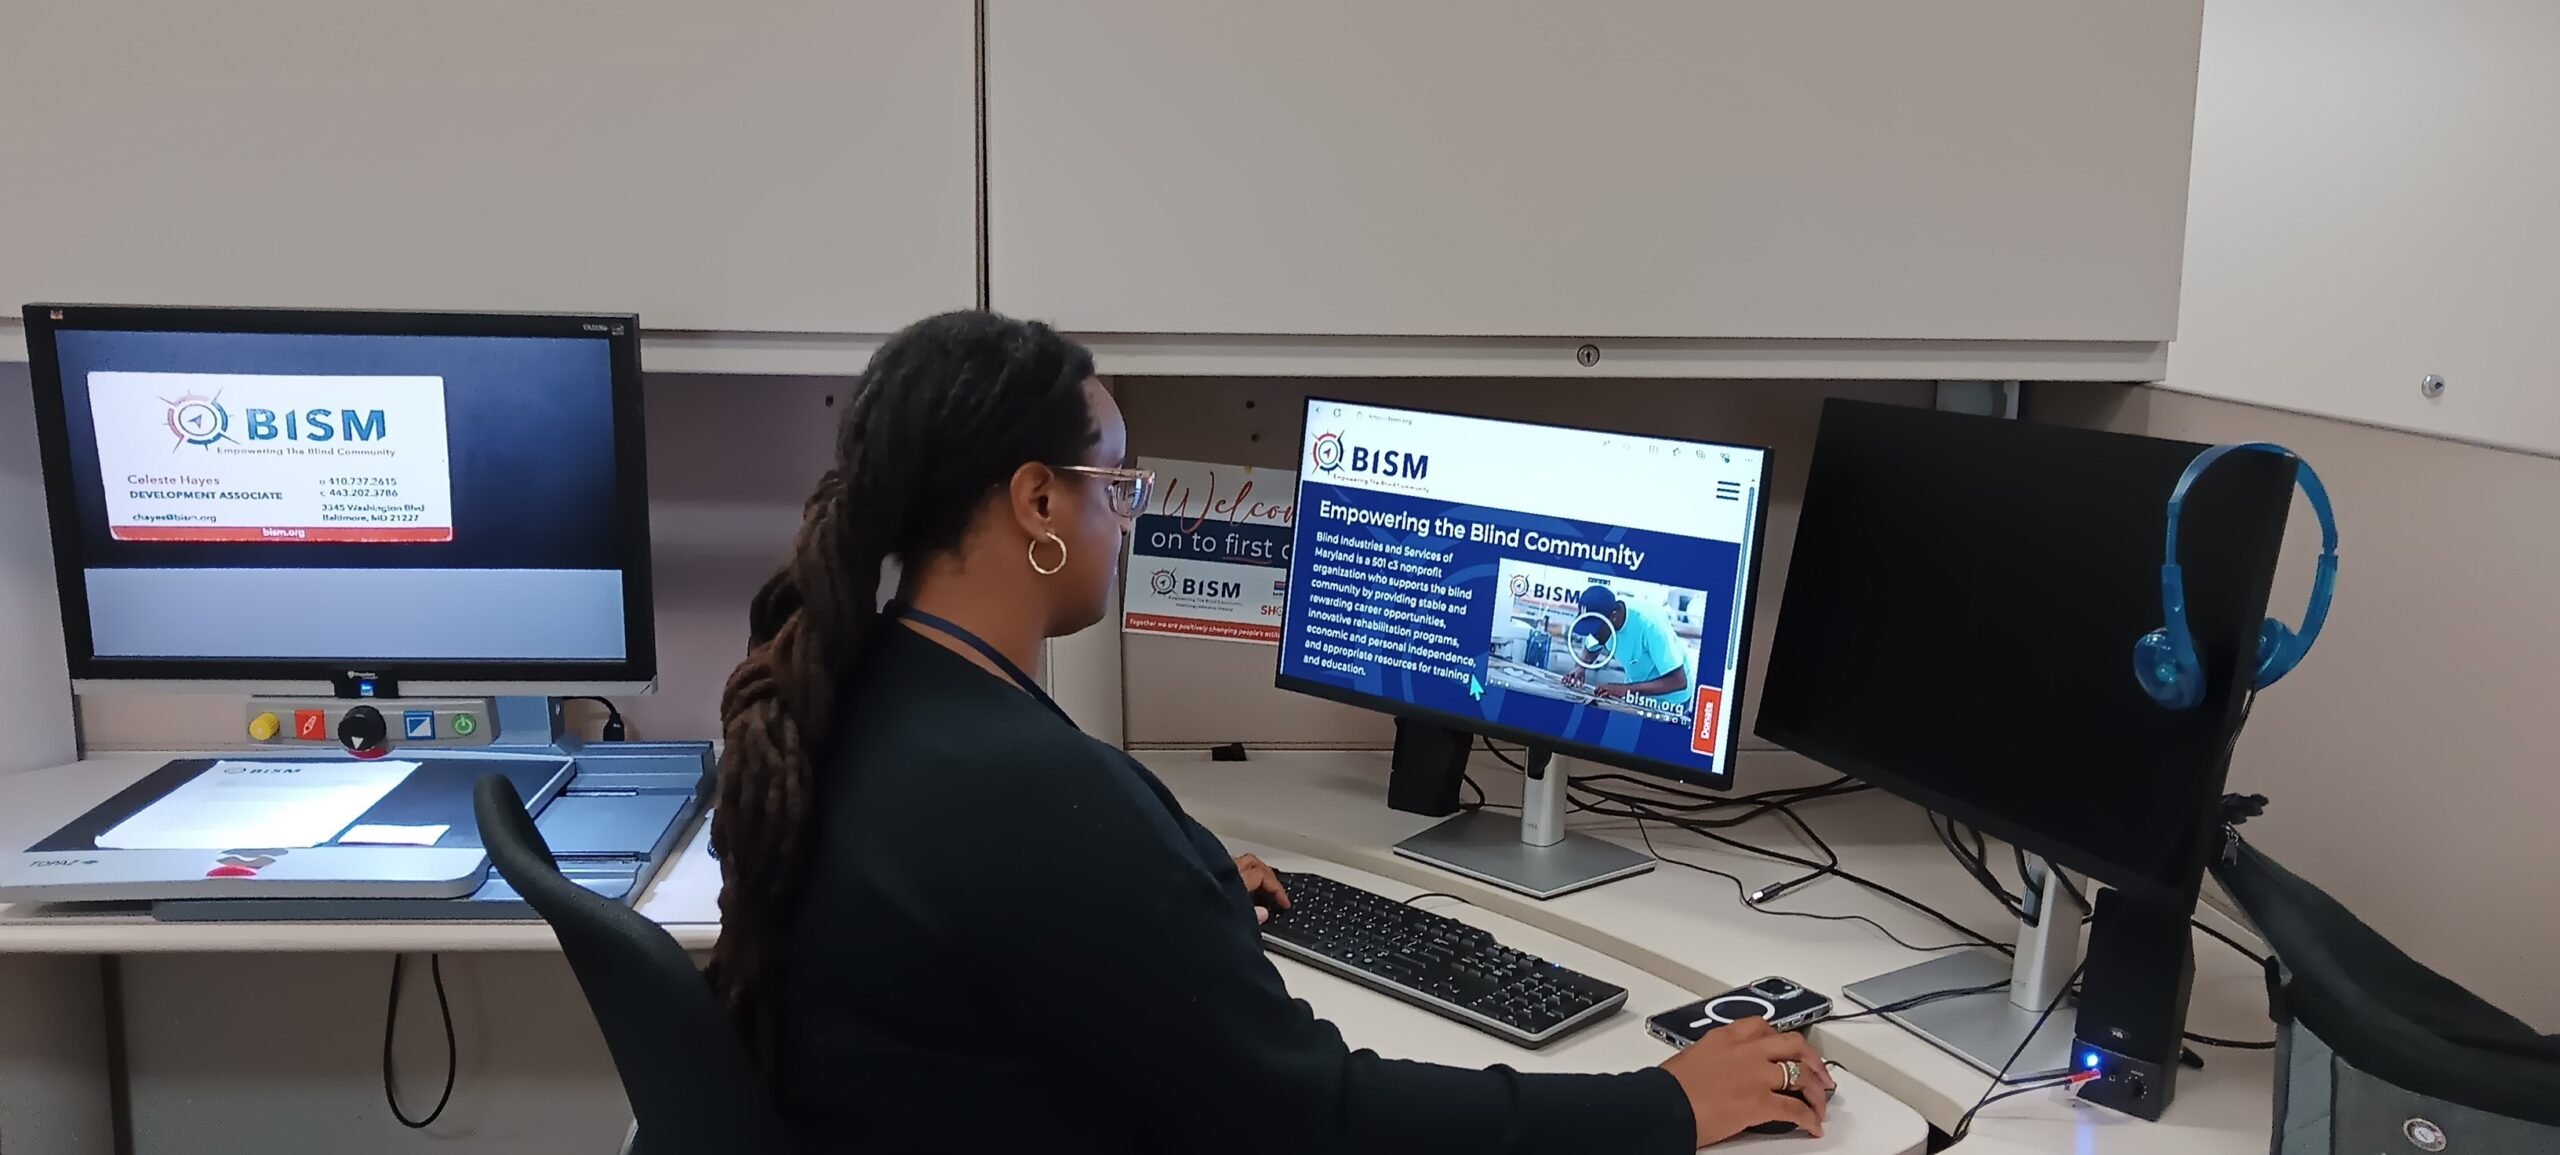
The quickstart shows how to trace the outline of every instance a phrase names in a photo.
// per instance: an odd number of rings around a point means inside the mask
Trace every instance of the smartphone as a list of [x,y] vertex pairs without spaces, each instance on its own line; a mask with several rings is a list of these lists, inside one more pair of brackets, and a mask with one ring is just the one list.
[[1833,1000],[1783,977],[1771,976],[1732,990],[1649,1018],[1647,1024],[1649,1033],[1676,1047],[1689,1047],[1717,1027],[1753,1017],[1766,1018],[1778,1031],[1798,1031],[1825,1019],[1831,1012]]

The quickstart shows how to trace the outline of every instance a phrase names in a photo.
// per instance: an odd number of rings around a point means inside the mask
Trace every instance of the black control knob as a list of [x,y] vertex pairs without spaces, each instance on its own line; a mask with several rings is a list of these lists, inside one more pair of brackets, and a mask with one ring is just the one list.
[[388,747],[388,730],[387,721],[376,707],[369,705],[360,705],[347,709],[337,725],[337,736],[342,745],[352,753],[362,755],[379,753]]

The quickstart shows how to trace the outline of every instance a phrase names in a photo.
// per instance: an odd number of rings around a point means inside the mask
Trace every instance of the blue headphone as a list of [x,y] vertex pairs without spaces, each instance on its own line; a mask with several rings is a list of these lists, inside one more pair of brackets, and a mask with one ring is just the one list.
[[2263,451],[2291,457],[2297,462],[2295,478],[2320,522],[2322,549],[2308,605],[2299,632],[2272,618],[2265,620],[2259,634],[2254,688],[2268,687],[2294,669],[2316,641],[2329,610],[2335,586],[2339,537],[2329,495],[2310,464],[2283,447],[2269,443],[2222,444],[2201,452],[2184,470],[2168,500],[2165,562],[2160,573],[2165,625],[2139,638],[2133,653],[2134,674],[2144,690],[2163,707],[2178,710],[2194,708],[2203,700],[2207,686],[2188,623],[2178,549],[2178,529],[2182,506],[2193,484],[2217,461],[2236,450]]

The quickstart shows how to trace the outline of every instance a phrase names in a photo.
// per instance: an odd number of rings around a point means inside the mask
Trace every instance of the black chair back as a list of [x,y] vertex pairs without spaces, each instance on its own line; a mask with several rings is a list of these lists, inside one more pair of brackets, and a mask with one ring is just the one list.
[[480,833],[497,873],[552,927],[604,1037],[637,1122],[633,1155],[707,1155],[734,1152],[787,1152],[793,1141],[721,1004],[691,959],[665,930],[629,907],[595,894],[564,876],[517,790],[502,774],[480,777],[473,800]]

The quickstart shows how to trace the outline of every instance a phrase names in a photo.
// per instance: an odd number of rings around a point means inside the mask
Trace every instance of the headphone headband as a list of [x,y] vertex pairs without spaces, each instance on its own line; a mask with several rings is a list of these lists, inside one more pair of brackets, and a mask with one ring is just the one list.
[[2185,613],[2183,581],[2178,549],[2182,507],[2193,485],[2217,462],[2236,451],[2269,452],[2295,461],[2295,483],[2310,503],[2321,528],[2322,546],[2308,603],[2297,631],[2270,617],[2261,629],[2255,686],[2261,688],[2274,683],[2295,667],[2315,642],[2324,625],[2334,593],[2339,537],[2330,496],[2311,464],[2283,446],[2264,442],[2213,445],[2192,459],[2175,484],[2168,500],[2162,579],[2164,626],[2137,648],[2137,671],[2154,697],[2173,708],[2191,707],[2202,699],[2202,673]]

